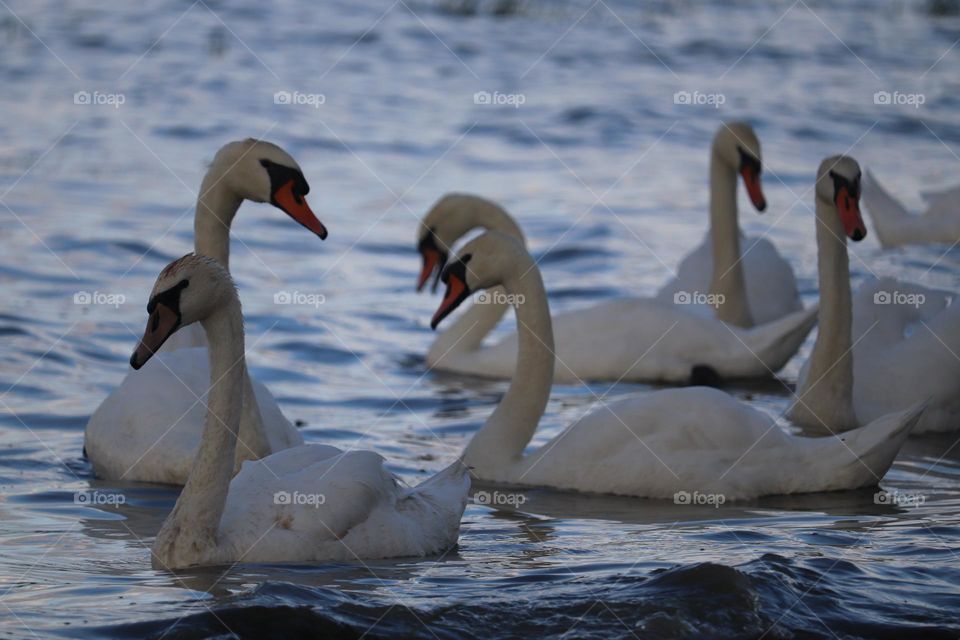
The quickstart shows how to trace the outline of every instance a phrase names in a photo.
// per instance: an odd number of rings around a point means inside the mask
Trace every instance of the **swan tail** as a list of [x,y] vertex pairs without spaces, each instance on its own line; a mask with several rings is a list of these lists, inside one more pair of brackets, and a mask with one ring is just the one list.
[[901,225],[912,217],[900,201],[893,197],[876,179],[871,172],[865,171],[864,176],[862,194],[863,201],[872,219],[878,237],[882,246],[889,246],[897,244],[895,237]]
[[919,422],[930,401],[926,400],[903,411],[887,414],[866,425],[836,436],[842,441],[849,459],[851,452],[856,459],[848,461],[846,467],[862,480],[850,488],[875,485],[888,471],[900,449],[913,429]]
[[439,504],[445,504],[449,503],[458,504],[462,502],[463,506],[459,508],[461,514],[465,506],[470,487],[469,467],[465,463],[461,457],[453,463],[411,489],[411,493],[426,497]]
[[796,311],[774,321],[740,331],[740,338],[749,352],[748,361],[745,366],[755,371],[757,358],[772,372],[778,371],[798,350],[817,321],[818,305],[814,305],[809,308]]
[[415,487],[409,489],[399,505],[400,510],[405,512],[420,523],[426,549],[440,550],[451,547],[456,543],[459,533],[459,524],[466,506],[471,484],[468,466],[463,462],[462,458],[458,458],[455,462]]

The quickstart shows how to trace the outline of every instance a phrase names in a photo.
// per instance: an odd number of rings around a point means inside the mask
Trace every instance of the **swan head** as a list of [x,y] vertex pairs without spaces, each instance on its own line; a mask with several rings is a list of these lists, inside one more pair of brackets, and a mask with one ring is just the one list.
[[434,279],[431,290],[436,291],[443,270],[449,257],[453,244],[480,222],[475,222],[471,213],[474,205],[480,198],[469,194],[449,193],[440,198],[431,208],[421,221],[417,233],[417,249],[421,256],[422,266],[417,283],[417,292],[421,291],[432,275]]
[[761,183],[762,161],[761,150],[759,140],[752,126],[744,122],[731,122],[722,124],[715,136],[713,143],[713,155],[729,166],[741,176],[748,194],[753,204],[758,211],[763,212],[767,206]]
[[149,316],[144,334],[130,359],[131,366],[135,369],[140,369],[160,348],[167,339],[182,327],[204,319],[217,309],[238,299],[235,287],[227,270],[215,259],[200,255],[189,254],[169,264],[160,274],[151,292],[147,308]]
[[226,187],[242,199],[271,204],[280,209],[300,224],[323,239],[327,238],[327,230],[310,209],[305,197],[309,192],[309,186],[298,163],[285,151],[277,145],[263,140],[248,139],[227,143],[217,153],[210,167],[209,173],[216,181],[224,183]]
[[497,204],[480,196],[464,193],[448,193],[439,199],[431,208],[418,226],[416,242],[418,251],[421,255],[422,267],[417,283],[417,291],[421,291],[429,279],[433,276],[432,291],[436,291],[440,279],[440,275],[451,253],[451,249],[456,242],[475,228],[497,231],[524,241],[522,232],[517,224],[507,212]]
[[516,275],[521,277],[528,272],[537,270],[535,263],[520,241],[510,236],[494,231],[489,231],[473,239],[463,246],[456,260],[445,267],[441,275],[441,280],[446,286],[446,291],[443,299],[431,321],[431,328],[436,329],[437,325],[474,292],[504,284],[505,280]]
[[859,203],[861,192],[861,169],[856,160],[848,156],[840,155],[826,158],[822,161],[817,174],[816,192],[817,198],[835,207],[842,223],[845,234],[854,241],[859,241],[866,237],[867,231],[860,212]]

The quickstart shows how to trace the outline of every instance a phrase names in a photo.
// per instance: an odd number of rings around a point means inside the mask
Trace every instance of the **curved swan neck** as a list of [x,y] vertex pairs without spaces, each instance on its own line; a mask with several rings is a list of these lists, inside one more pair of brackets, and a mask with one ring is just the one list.
[[197,202],[194,223],[195,253],[213,258],[229,269],[229,241],[230,225],[243,200],[226,182],[222,173],[214,166],[209,169],[202,182]]
[[494,300],[500,300],[504,290],[500,287],[496,287],[488,291],[490,301],[482,304],[473,303],[469,309],[464,313],[445,331],[438,335],[430,347],[427,356],[428,362],[435,363],[446,357],[455,354],[474,351],[478,349],[484,339],[499,323],[509,305]]
[[[239,302],[234,300],[202,321],[209,343],[211,381],[205,423],[199,448],[193,464],[193,468],[172,512],[163,525],[155,544],[159,560],[172,567],[196,562],[214,549],[234,467],[234,459],[241,413],[245,372],[243,323]],[[192,552],[202,555],[196,558],[183,557]]]
[[807,388],[803,389],[794,411],[807,418],[803,422],[822,427],[824,423],[831,431],[844,430],[858,426],[853,406],[852,301],[846,236],[835,205],[817,197],[816,206],[819,286],[820,290],[819,327],[805,381]]
[[723,160],[715,147],[711,155],[710,170],[710,233],[712,246],[713,268],[710,294],[723,295],[723,303],[717,307],[716,318],[733,325],[747,328],[753,325],[746,294],[745,278],[741,259],[737,203],[737,178],[735,170]]
[[512,276],[504,280],[503,287],[519,301],[515,308],[516,312],[518,339],[518,353],[514,376],[507,392],[480,431],[476,433],[464,452],[464,460],[469,465],[472,461],[487,468],[517,461],[536,430],[548,402],[553,379],[555,358],[553,332],[548,302],[540,273],[529,258],[523,264],[511,270]]
[[459,239],[474,229],[481,228],[490,231],[496,231],[519,240],[525,245],[525,240],[522,230],[513,217],[503,208],[494,202],[477,196],[462,194],[451,194],[446,197],[445,208],[457,212],[449,217],[451,228],[450,236]]

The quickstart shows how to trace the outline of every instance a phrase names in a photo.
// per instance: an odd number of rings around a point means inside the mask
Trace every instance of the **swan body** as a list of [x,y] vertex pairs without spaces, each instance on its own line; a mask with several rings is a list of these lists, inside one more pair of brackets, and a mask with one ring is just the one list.
[[[341,451],[331,447],[304,445],[276,453],[263,460],[246,462],[231,483],[221,527],[225,545],[232,549],[231,557],[238,557],[237,551],[249,550],[242,558],[250,562],[305,561],[354,561],[358,559],[432,555],[450,548],[457,543],[459,525],[469,488],[469,479],[464,465],[459,461],[412,489],[404,486],[384,467],[384,458],[370,451]],[[323,496],[323,503],[302,505],[276,504],[276,495],[297,494]]]
[[889,468],[909,432],[922,414],[923,404],[881,418],[861,428],[838,436],[809,438],[785,434],[770,417],[720,391],[703,387],[646,392],[613,402],[604,402],[538,449],[526,450],[548,402],[553,376],[554,334],[543,284],[532,258],[515,239],[491,231],[465,244],[458,260],[444,270],[447,293],[431,324],[436,327],[470,292],[498,286],[525,300],[515,306],[519,343],[512,383],[500,403],[465,449],[464,460],[477,478],[488,482],[668,499],[678,492],[720,493],[728,500],[757,498],[764,495],[849,489],[876,484]]
[[[205,346],[166,351],[162,350],[139,371],[126,376],[118,389],[104,400],[90,419],[86,435],[86,455],[93,461],[94,471],[99,477],[130,481],[132,474],[139,481],[183,485],[193,467],[195,455],[199,445],[207,408],[206,397],[210,379],[209,355]],[[273,397],[263,384],[253,379],[252,384],[270,451],[277,451],[303,444],[303,439],[298,431],[283,415]]]
[[[622,298],[557,315],[553,319],[556,347],[555,382],[569,383],[592,380],[654,381],[686,384],[696,367],[707,367],[722,379],[732,379],[768,376],[782,367],[798,349],[816,321],[816,309],[802,310],[770,323],[747,329],[726,325],[712,317],[688,311],[648,298]],[[448,340],[438,341],[428,352],[427,363],[435,369],[495,378],[508,378],[514,373],[519,337],[515,332],[500,340],[476,350],[449,348]]]
[[[780,369],[794,354],[816,322],[816,309],[801,309],[769,323],[743,328],[723,322],[712,315],[650,298],[627,297],[608,301],[587,308],[559,314],[553,318],[553,328],[557,336],[555,381],[566,383],[596,380],[657,381],[684,384],[691,380],[696,368],[706,368],[722,378],[765,377]],[[513,373],[517,355],[518,338],[515,332],[492,344],[483,344],[484,339],[497,324],[510,306],[502,302],[503,289],[493,288],[434,341],[426,357],[429,366],[439,370],[497,378],[509,378]],[[422,288],[432,273],[438,273],[446,261],[450,246],[476,226],[524,241],[522,233],[513,218],[496,204],[475,196],[451,193],[440,200],[421,223],[419,247],[424,262],[418,286]]]
[[[741,235],[740,245],[744,248],[742,256],[747,301],[754,320],[758,325],[766,324],[803,309],[796,283],[795,275],[791,265],[780,253],[774,244],[765,238],[754,238]],[[667,303],[673,303],[677,295],[694,292],[706,292],[710,290],[713,256],[709,233],[706,239],[682,260],[677,269],[677,275],[665,284],[656,295],[657,300]],[[707,304],[700,308],[704,314],[712,316],[716,310]]]
[[[98,476],[108,479],[183,484],[192,465],[203,422],[203,409],[196,406],[197,399],[206,395],[209,384],[205,334],[198,325],[183,328],[161,347],[167,356],[151,364],[148,370],[135,377],[130,371],[122,382],[99,406],[86,425],[84,449]],[[323,239],[327,231],[315,217],[303,197],[310,190],[298,165],[285,151],[268,142],[250,139],[229,143],[219,150],[201,184],[195,215],[195,247],[196,253],[209,256],[228,267],[230,224],[244,199],[273,204]],[[242,420],[246,436],[237,450],[239,459],[253,459],[282,448],[302,443],[263,385],[249,380],[256,392],[247,398]],[[251,433],[251,418],[259,405],[264,412],[263,433]],[[173,355],[183,349],[186,353]]]
[[[859,422],[864,423],[929,398],[926,410],[912,433],[917,434],[960,430],[960,362],[953,354],[960,354],[960,306],[954,294],[890,278],[879,278],[867,282],[860,286],[853,298],[853,407]],[[875,296],[896,292],[902,295],[923,295],[924,302],[917,307],[908,304],[896,305],[880,305],[875,303]],[[802,391],[813,380],[809,378],[810,360],[801,368],[797,388]],[[896,376],[891,378],[891,371],[896,371]]]
[[370,451],[344,451],[325,445],[299,445],[253,461],[247,460],[234,477],[235,449],[239,446],[245,389],[245,371],[242,312],[230,275],[216,260],[203,256],[189,255],[172,263],[161,273],[152,292],[146,331],[130,362],[135,369],[141,369],[177,327],[200,321],[208,337],[210,390],[202,436],[189,477],[173,509],[158,534],[153,547],[153,566],[159,570],[235,562],[306,562],[429,555],[448,549],[456,543],[469,489],[468,469],[459,461],[414,488],[405,487],[385,468],[383,458]]
[[860,288],[855,297],[851,294],[843,212],[839,210],[828,171],[845,170],[854,191],[859,191],[859,166],[851,158],[827,159],[818,176],[817,215],[818,258],[821,294],[820,329],[810,359],[803,365],[797,386],[798,402],[790,409],[794,421],[819,429],[825,419],[831,427],[851,428],[875,420],[883,414],[905,409],[922,401],[928,404],[913,433],[960,429],[960,348],[960,308],[954,294],[888,278],[869,281]]
[[802,437],[785,433],[769,416],[720,391],[702,386],[638,394],[622,401],[608,403],[577,421],[549,442],[524,456],[522,462],[492,467],[476,466],[476,477],[509,484],[556,487],[562,489],[668,499],[678,492],[724,495],[727,500],[751,499],[761,496],[851,489],[876,484],[888,469],[919,416],[921,408],[887,415],[858,432],[849,432],[842,437]]
[[695,292],[721,294],[727,299],[723,306],[716,308],[705,306],[701,311],[742,327],[764,324],[803,309],[793,270],[769,239],[744,237],[739,228],[737,200],[737,173],[741,174],[749,196],[759,212],[764,211],[766,204],[760,185],[761,156],[760,145],[754,130],[748,123],[734,122],[721,125],[712,143],[710,169],[710,228],[704,241],[681,261],[676,277],[667,282],[657,293],[657,298],[667,303],[673,303],[678,294],[682,300]]
[[879,183],[871,173],[867,170],[863,183],[863,199],[872,220],[882,246],[890,247],[908,244],[939,243],[955,243],[960,241],[960,186],[943,191],[922,194],[928,206],[927,211],[919,215],[910,212]]

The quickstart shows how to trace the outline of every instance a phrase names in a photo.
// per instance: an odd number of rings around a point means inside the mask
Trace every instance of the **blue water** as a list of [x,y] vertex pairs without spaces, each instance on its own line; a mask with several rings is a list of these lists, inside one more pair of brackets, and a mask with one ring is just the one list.
[[[84,422],[124,375],[150,286],[162,265],[192,248],[192,210],[204,167],[221,143],[250,135],[274,140],[298,158],[311,185],[310,202],[331,233],[322,244],[267,205],[244,204],[235,222],[231,264],[246,311],[250,365],[310,441],[374,449],[412,483],[451,461],[492,409],[507,384],[424,372],[435,298],[413,294],[415,222],[444,191],[465,189],[499,200],[519,218],[542,265],[554,309],[577,308],[617,294],[651,294],[704,232],[708,143],[722,118],[751,120],[763,142],[768,213],[757,217],[741,202],[743,227],[769,236],[794,263],[806,304],[816,301],[816,260],[809,188],[819,159],[834,152],[854,155],[912,207],[920,207],[919,190],[957,183],[960,11],[951,2],[638,2],[249,2],[156,1],[130,4],[8,0],[0,6],[0,292],[0,637],[294,637],[298,635],[449,638],[505,635],[589,637],[954,638],[960,634],[960,451],[958,434],[911,439],[881,486],[925,498],[921,506],[875,504],[874,489],[709,507],[530,491],[519,509],[468,505],[458,548],[440,558],[312,566],[237,566],[170,573],[151,570],[148,547],[177,496],[171,487],[99,482],[81,453]],[[960,283],[960,250],[921,246],[883,253],[873,237],[856,246],[851,262],[856,282],[875,272],[957,290]],[[557,387],[535,442],[546,439],[590,406],[607,385]],[[730,391],[777,416],[790,401],[783,383],[772,381]],[[120,507],[76,505],[76,491],[121,491],[127,502]],[[273,305],[278,290],[324,294],[322,308]],[[878,90],[924,94],[922,107],[875,105],[872,96]],[[677,91],[724,95],[720,108],[673,104]],[[80,290],[125,296],[121,305],[75,305]],[[324,104],[276,105],[278,91],[322,94]],[[524,96],[522,105],[476,105],[477,91]],[[791,385],[813,338],[780,375]],[[75,92],[86,92],[109,104],[74,104]],[[617,385],[611,397],[641,389],[643,385]]]

